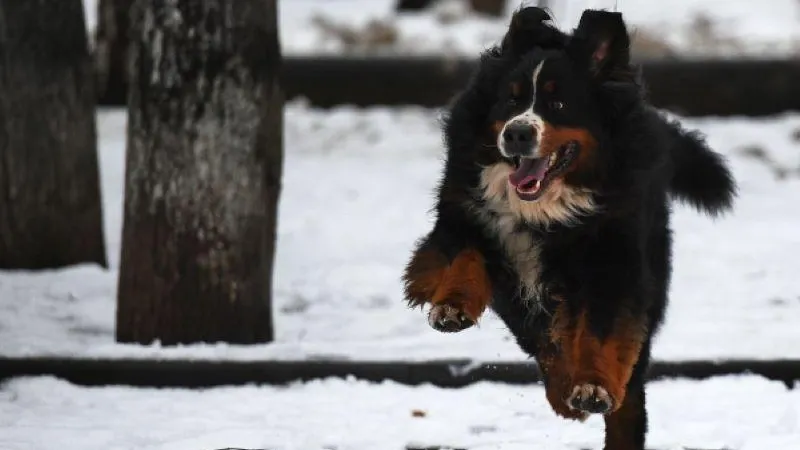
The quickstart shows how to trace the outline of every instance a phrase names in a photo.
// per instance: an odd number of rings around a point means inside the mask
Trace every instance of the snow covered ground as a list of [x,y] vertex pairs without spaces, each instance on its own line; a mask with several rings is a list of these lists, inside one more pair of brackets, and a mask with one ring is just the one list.
[[[393,10],[397,0],[279,0],[280,39],[285,55],[378,53],[383,54],[446,54],[472,57],[487,46],[496,42],[505,30],[511,13],[522,4],[536,4],[535,0],[507,0],[507,11],[503,18],[482,17],[465,13],[465,0],[441,0],[438,6],[429,11],[398,14]],[[666,51],[681,56],[711,55],[721,57],[746,55],[752,57],[800,53],[800,3],[796,0],[764,0],[756,4],[749,0],[672,0],[667,3],[650,0],[549,0],[557,24],[563,29],[569,29],[575,25],[582,9],[590,7],[612,9],[616,3],[632,29],[648,42],[647,49],[661,55]],[[96,0],[84,0],[88,29],[93,31],[97,22]]]
[[[440,0],[438,7],[428,11],[398,14],[393,10],[396,0],[279,0],[279,7],[282,45],[286,54],[351,53],[365,52],[418,54],[433,53],[473,56],[488,45],[495,43],[505,30],[511,13],[522,5],[536,5],[536,0],[507,0],[506,15],[501,18],[482,17],[465,13],[466,0]],[[678,54],[686,56],[711,55],[722,57],[745,55],[754,56],[797,54],[800,49],[800,3],[795,0],[765,0],[756,4],[747,0],[672,0],[667,3],[650,0],[549,0],[549,4],[559,28],[570,29],[576,25],[581,12],[586,8],[614,9],[615,3],[625,16],[631,30],[648,36],[648,41],[656,40]],[[327,31],[329,24],[352,31],[361,31],[361,45],[346,44],[341,33]],[[386,32],[394,29],[394,37]]]
[[[543,389],[537,386],[513,386],[482,383],[459,389],[439,389],[431,386],[409,387],[389,382],[374,384],[361,381],[330,379],[282,387],[231,387],[197,391],[170,389],[82,388],[51,378],[20,378],[0,386],[0,447],[4,450],[130,450],[186,450],[236,448],[287,450],[402,450],[408,445],[419,447],[447,445],[474,450],[520,450],[524,449],[573,450],[602,447],[603,421],[595,416],[583,424],[559,420],[546,405]],[[647,447],[660,450],[707,449],[752,450],[795,449],[800,441],[800,391],[755,376],[717,378],[698,382],[678,380],[654,382],[647,387],[650,424]],[[414,417],[414,410],[422,412],[424,417]]]
[[[438,177],[441,147],[437,110],[417,108],[339,108],[324,112],[295,101],[286,107],[286,155],[275,273],[276,343],[253,346],[204,345],[173,348],[127,346],[114,344],[114,311],[120,240],[124,164],[125,114],[122,110],[101,110],[98,117],[101,168],[110,271],[84,266],[40,273],[0,272],[0,355],[58,355],[124,357],[266,359],[332,359],[419,360],[433,358],[473,358],[479,360],[520,360],[525,358],[495,315],[485,315],[480,327],[447,336],[430,330],[421,311],[407,309],[401,298],[400,274],[415,240],[429,230],[431,223],[432,189]],[[765,119],[707,119],[686,121],[708,133],[711,144],[729,157],[742,191],[735,214],[713,221],[678,205],[674,220],[676,239],[672,305],[653,355],[659,360],[685,360],[739,358],[799,358],[800,279],[797,275],[800,251],[800,211],[795,206],[800,193],[800,113]]]
[[[286,109],[286,157],[275,273],[276,343],[254,346],[204,345],[170,348],[119,345],[113,342],[115,297],[120,240],[125,141],[125,111],[99,110],[100,159],[110,271],[84,266],[45,272],[0,271],[0,356],[44,355],[117,358],[316,359],[418,360],[434,358],[470,358],[478,360],[525,360],[495,315],[486,315],[479,328],[447,336],[429,329],[421,312],[408,310],[401,301],[399,276],[413,242],[430,228],[431,190],[438,175],[441,149],[436,110],[417,108],[338,108],[324,113],[295,101]],[[0,450],[214,449],[232,447],[286,450],[358,450],[443,445],[481,449],[545,448],[558,450],[600,447],[603,422],[596,417],[583,424],[564,422],[550,413],[541,387],[481,383],[460,389],[329,379],[280,387],[231,387],[202,390],[78,387],[50,377],[17,378],[0,385]],[[800,278],[795,274],[800,263],[800,211],[795,206],[800,192],[800,113],[765,119],[707,119],[686,121],[708,133],[711,143],[730,158],[742,192],[734,215],[713,222],[684,207],[676,207],[675,269],[671,310],[654,352],[657,359],[799,358]],[[727,376],[702,381],[666,380],[649,384],[650,430],[647,447],[661,450],[691,448],[745,450],[794,448],[800,440],[800,389],[754,376]],[[372,52],[474,54],[500,36],[507,20],[459,16],[457,7],[424,14],[391,15],[392,0],[280,0],[282,46],[287,54]],[[757,5],[741,0],[674,0],[668,7],[650,0],[620,0],[628,21],[643,31],[654,32],[682,54],[759,55],[796,53],[800,32],[800,4],[795,0],[765,0]],[[384,44],[346,47],[320,30],[318,15],[325,23],[361,27],[376,18],[390,25],[377,33],[397,33]],[[584,4],[612,4],[595,1],[556,10],[561,26],[569,26]],[[705,14],[722,29],[698,38],[698,17]],[[86,0],[90,30],[96,22],[95,0]]]
[[[98,117],[105,221],[111,271],[85,266],[39,273],[0,272],[0,355],[61,355],[118,357],[267,358],[346,358],[383,359],[471,358],[488,360],[524,358],[496,317],[487,314],[480,327],[455,335],[441,335],[429,329],[421,312],[407,310],[400,297],[400,273],[414,241],[430,228],[431,190],[438,176],[441,149],[436,110],[416,108],[339,108],[325,113],[296,102],[287,107],[285,186],[281,199],[275,281],[276,343],[254,346],[203,345],[180,348],[121,346],[113,342],[115,296],[119,253],[124,166],[125,114],[122,110],[101,110]],[[710,119],[688,121],[709,133],[712,144],[730,157],[742,191],[735,215],[713,222],[679,206],[676,216],[676,266],[668,320],[653,353],[661,360],[800,357],[800,334],[793,320],[800,312],[800,281],[795,274],[800,252],[800,211],[792,207],[800,193],[800,114],[758,120]],[[458,1],[445,1],[432,12],[396,15],[392,10],[395,0],[280,0],[281,39],[285,54],[374,52],[475,54],[501,36],[508,16],[498,19],[459,14]],[[793,0],[765,0],[756,6],[743,0],[674,0],[668,8],[649,0],[628,0],[617,2],[634,27],[655,32],[686,54],[706,51],[687,31],[704,14],[731,36],[712,33],[703,39],[725,41],[714,51],[747,37],[747,53],[791,52],[800,35],[800,2]],[[321,31],[318,16],[325,22],[360,27],[375,19],[386,20],[397,33],[386,45],[358,49],[344,46]],[[614,0],[551,1],[561,27],[570,27],[583,7],[613,7]],[[92,31],[96,23],[96,0],[85,0],[88,26]],[[520,5],[517,0],[509,0],[507,14]],[[309,188],[309,178],[324,189]]]

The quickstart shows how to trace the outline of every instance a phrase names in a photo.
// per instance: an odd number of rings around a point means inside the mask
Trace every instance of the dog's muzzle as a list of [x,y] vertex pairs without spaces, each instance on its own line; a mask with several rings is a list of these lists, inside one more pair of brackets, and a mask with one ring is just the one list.
[[537,142],[537,136],[535,128],[530,124],[523,122],[513,122],[506,125],[502,133],[502,140],[501,151],[507,157],[531,157],[536,146]]

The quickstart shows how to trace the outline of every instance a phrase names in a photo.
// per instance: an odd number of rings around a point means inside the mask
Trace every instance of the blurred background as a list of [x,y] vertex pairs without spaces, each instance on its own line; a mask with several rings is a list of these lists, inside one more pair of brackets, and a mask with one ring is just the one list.
[[[403,2],[392,0],[292,0],[280,2],[281,42],[285,55],[402,55],[441,54],[471,57],[498,39],[513,12],[522,5],[539,5],[535,0],[477,1],[447,0],[424,2],[430,5],[423,9],[397,11],[397,6]],[[543,4],[552,11],[555,23],[564,30],[574,27],[584,8],[616,9],[623,13],[627,22],[635,31],[633,40],[635,52],[640,57],[667,57],[680,59],[706,57],[736,58],[798,55],[800,8],[796,0],[772,0],[758,3],[736,0],[677,0],[666,4],[641,0],[549,0]],[[482,6],[483,13],[475,11],[475,4]]]
[[[513,11],[536,1],[277,0],[277,23],[281,95],[257,93],[281,114],[264,133],[281,137],[270,144],[280,181],[278,203],[260,215],[274,221],[274,247],[261,254],[271,278],[257,307],[243,300],[230,317],[212,308],[181,322],[181,312],[203,307],[203,297],[174,300],[176,314],[159,316],[157,303],[120,296],[126,175],[133,181],[136,173],[125,162],[134,138],[150,131],[147,113],[132,133],[130,100],[149,106],[146,90],[131,94],[127,41],[129,1],[68,0],[81,7],[83,23],[49,29],[75,9],[60,10],[45,0],[28,1],[48,10],[49,17],[0,0],[0,24],[24,37],[31,30],[49,31],[49,43],[28,47],[0,38],[0,54],[7,69],[20,60],[29,66],[68,63],[75,47],[77,74],[90,69],[76,110],[89,111],[82,148],[90,149],[80,164],[52,179],[95,171],[96,229],[91,240],[75,230],[64,238],[70,245],[93,249],[90,255],[36,267],[3,260],[0,287],[0,449],[48,448],[52,442],[74,442],[75,448],[437,448],[527,448],[551,441],[553,449],[598,448],[603,423],[564,424],[550,413],[527,360],[498,318],[488,312],[479,326],[454,335],[441,335],[428,327],[425,314],[403,303],[400,276],[414,243],[432,227],[433,188],[438,180],[443,152],[439,121],[445,103],[466,83],[478,53],[501,39]],[[674,207],[675,263],[668,316],[652,352],[660,367],[711,367],[700,382],[679,377],[653,383],[651,448],[796,448],[800,433],[800,393],[792,387],[800,375],[800,280],[797,276],[800,251],[800,110],[800,4],[798,0],[546,1],[556,24],[565,31],[574,26],[584,8],[617,8],[626,19],[653,103],[706,135],[711,146],[728,158],[741,189],[734,213],[712,221],[679,204]],[[0,123],[22,142],[48,133],[49,103],[27,110],[24,91],[0,80]],[[37,178],[14,176],[19,165],[64,168],[51,144],[31,144],[26,154],[7,137],[0,177],[8,186],[37,184]],[[457,391],[440,388],[476,368],[500,364],[516,369],[528,387],[484,381]],[[268,382],[271,376],[295,383],[291,387],[227,387],[203,391],[149,389],[154,386],[189,387]],[[40,219],[54,225],[75,222],[46,217],[0,229],[3,250]],[[129,325],[151,333],[120,335],[120,301],[149,305],[130,313]],[[0,201],[0,226],[13,222],[13,188]],[[207,330],[164,340],[156,326]],[[386,381],[377,384],[328,376],[356,373]],[[140,1],[156,11],[182,2]],[[60,32],[84,25],[85,41]],[[143,39],[136,51],[152,51],[158,39]],[[442,370],[439,383],[424,370],[428,363]],[[30,98],[46,99],[51,91],[34,87]],[[370,372],[375,363],[385,363],[386,378]],[[732,373],[714,373],[717,364],[736,366]],[[55,135],[68,135],[67,120]],[[260,320],[243,320],[258,309]],[[169,17],[152,16],[169,27]],[[237,172],[213,179],[236,179]],[[25,126],[22,111],[34,118]],[[272,59],[266,71],[279,71]]]

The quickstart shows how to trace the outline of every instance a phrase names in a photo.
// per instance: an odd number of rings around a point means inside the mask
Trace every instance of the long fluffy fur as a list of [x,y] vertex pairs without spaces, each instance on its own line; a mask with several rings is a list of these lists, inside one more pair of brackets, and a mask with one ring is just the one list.
[[[687,131],[648,104],[634,67],[628,63],[628,36],[620,16],[587,11],[572,37],[545,23],[549,17],[539,8],[524,8],[515,15],[501,45],[485,52],[470,82],[449,107],[443,125],[447,152],[436,198],[434,228],[419,241],[403,275],[406,299],[412,305],[434,304],[431,325],[442,331],[457,331],[471,325],[487,306],[499,315],[524,351],[536,359],[543,371],[547,397],[555,412],[566,418],[581,419],[595,406],[575,402],[576,395],[601,395],[600,404],[626,410],[623,416],[606,409],[607,448],[643,449],[646,421],[644,382],[652,339],[661,325],[667,306],[672,261],[671,198],[683,201],[713,216],[731,210],[737,187],[722,157],[708,148],[699,132]],[[540,66],[550,60],[556,69],[541,80],[559,86],[550,96],[564,95],[571,117],[547,109],[531,94],[530,107],[552,132],[541,134],[541,148],[548,135],[574,140],[589,135],[571,169],[545,187],[537,201],[523,201],[508,182],[513,162],[498,151],[498,127],[520,114],[521,107],[509,99],[517,82],[537,83],[537,77],[528,75],[532,65]]]
[[670,182],[670,192],[675,199],[688,203],[699,211],[703,211],[712,216],[717,216],[732,209],[734,199],[737,192],[737,186],[724,158],[709,148],[700,132],[684,130],[678,122],[673,121],[668,123],[674,140],[671,149],[673,175]]

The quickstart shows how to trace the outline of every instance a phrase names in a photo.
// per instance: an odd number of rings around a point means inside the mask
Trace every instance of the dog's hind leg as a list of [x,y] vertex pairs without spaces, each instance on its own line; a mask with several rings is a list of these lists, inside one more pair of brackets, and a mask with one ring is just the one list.
[[563,418],[583,421],[588,418],[589,414],[583,411],[569,407],[565,401],[570,393],[570,390],[572,386],[571,377],[568,371],[568,365],[566,359],[556,351],[549,348],[551,344],[549,344],[536,357],[537,363],[541,370],[545,387],[546,398],[554,412]]
[[647,428],[647,417],[645,395],[645,374],[649,359],[649,342],[643,350],[627,388],[627,393],[620,408],[614,412],[605,416],[606,433],[604,450],[644,450],[645,439]]
[[583,309],[573,316],[567,312],[568,308],[565,303],[556,313],[555,322],[551,334],[554,343],[559,346],[572,382],[572,387],[565,401],[570,408],[588,413],[609,414],[618,410],[623,406],[627,389],[647,337],[646,326],[643,319],[622,315],[607,319],[613,322],[604,333],[598,333],[597,325],[591,325],[591,316],[588,309]]
[[[589,414],[579,410],[571,409],[565,401],[571,390],[572,385],[569,365],[556,344],[551,341],[549,330],[551,318],[545,311],[554,306],[551,302],[542,303],[541,309],[538,314],[532,313],[529,306],[518,297],[514,297],[514,291],[519,292],[516,288],[510,291],[502,289],[511,286],[516,286],[516,283],[497,283],[496,298],[492,304],[492,308],[505,324],[515,338],[521,350],[535,358],[543,380],[547,399],[551,407],[556,414],[566,419],[585,420]],[[494,273],[495,280],[503,280],[502,274]]]

